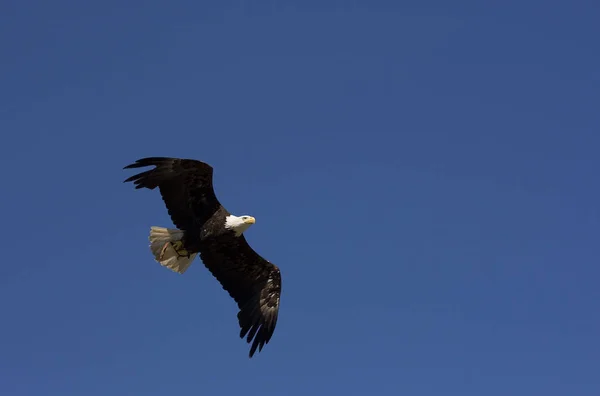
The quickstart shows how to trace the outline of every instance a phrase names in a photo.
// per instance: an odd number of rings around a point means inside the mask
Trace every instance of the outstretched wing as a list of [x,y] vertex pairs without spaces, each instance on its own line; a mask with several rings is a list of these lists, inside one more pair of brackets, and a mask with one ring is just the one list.
[[134,163],[123,168],[127,169],[154,166],[154,168],[132,176],[123,182],[134,182],[136,189],[144,188],[153,189],[158,187],[171,219],[177,228],[188,231],[199,229],[221,205],[215,195],[213,188],[213,168],[209,165],[198,160],[161,157],[151,157],[138,160]]
[[255,354],[256,350],[261,351],[264,345],[268,343],[272,336],[277,323],[281,290],[281,278],[279,268],[262,257],[253,250],[243,236],[223,238],[206,243],[200,253],[201,259],[207,268],[236,302],[240,310],[237,316],[239,321],[241,338],[246,337],[247,342],[252,344],[249,354],[250,358]]

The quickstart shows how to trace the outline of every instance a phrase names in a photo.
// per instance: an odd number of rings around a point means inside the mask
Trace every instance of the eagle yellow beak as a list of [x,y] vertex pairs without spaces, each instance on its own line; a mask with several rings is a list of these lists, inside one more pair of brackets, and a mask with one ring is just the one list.
[[255,224],[255,218],[253,217],[249,217],[243,221],[245,222],[243,223],[250,224]]

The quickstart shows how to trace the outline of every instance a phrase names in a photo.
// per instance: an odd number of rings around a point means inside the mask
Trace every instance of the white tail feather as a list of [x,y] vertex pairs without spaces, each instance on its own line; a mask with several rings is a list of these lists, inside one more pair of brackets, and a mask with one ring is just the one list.
[[161,227],[152,226],[151,229],[149,238],[150,242],[150,248],[155,259],[158,262],[163,266],[168,268],[175,272],[182,274],[186,271],[196,257],[197,253],[191,254],[188,256],[179,256],[171,244],[182,239],[184,232],[178,229],[172,229]]

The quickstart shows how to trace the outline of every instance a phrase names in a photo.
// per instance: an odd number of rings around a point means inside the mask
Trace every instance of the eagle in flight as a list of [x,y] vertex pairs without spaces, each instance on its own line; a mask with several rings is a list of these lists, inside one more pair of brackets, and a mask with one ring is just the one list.
[[279,268],[255,252],[245,239],[243,232],[255,223],[255,218],[247,215],[239,216],[232,215],[220,204],[213,189],[213,167],[198,160],[160,157],[141,158],[123,169],[128,169],[152,166],[155,167],[127,178],[124,182],[133,182],[136,189],[146,188],[152,190],[158,188],[170,216],[176,228],[151,227],[149,236],[151,252],[157,262],[177,273],[184,274],[198,254],[206,267],[235,301],[240,309],[237,315],[240,328],[240,337],[252,343],[249,353],[250,358],[267,344],[271,338],[277,323],[281,291],[281,278]]

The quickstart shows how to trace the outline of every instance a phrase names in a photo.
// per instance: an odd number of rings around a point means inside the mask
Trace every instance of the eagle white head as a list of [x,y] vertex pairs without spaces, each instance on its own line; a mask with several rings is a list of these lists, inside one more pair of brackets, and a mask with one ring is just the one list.
[[247,215],[239,216],[230,215],[226,217],[225,228],[228,229],[233,230],[238,237],[253,224],[255,223],[255,218]]

